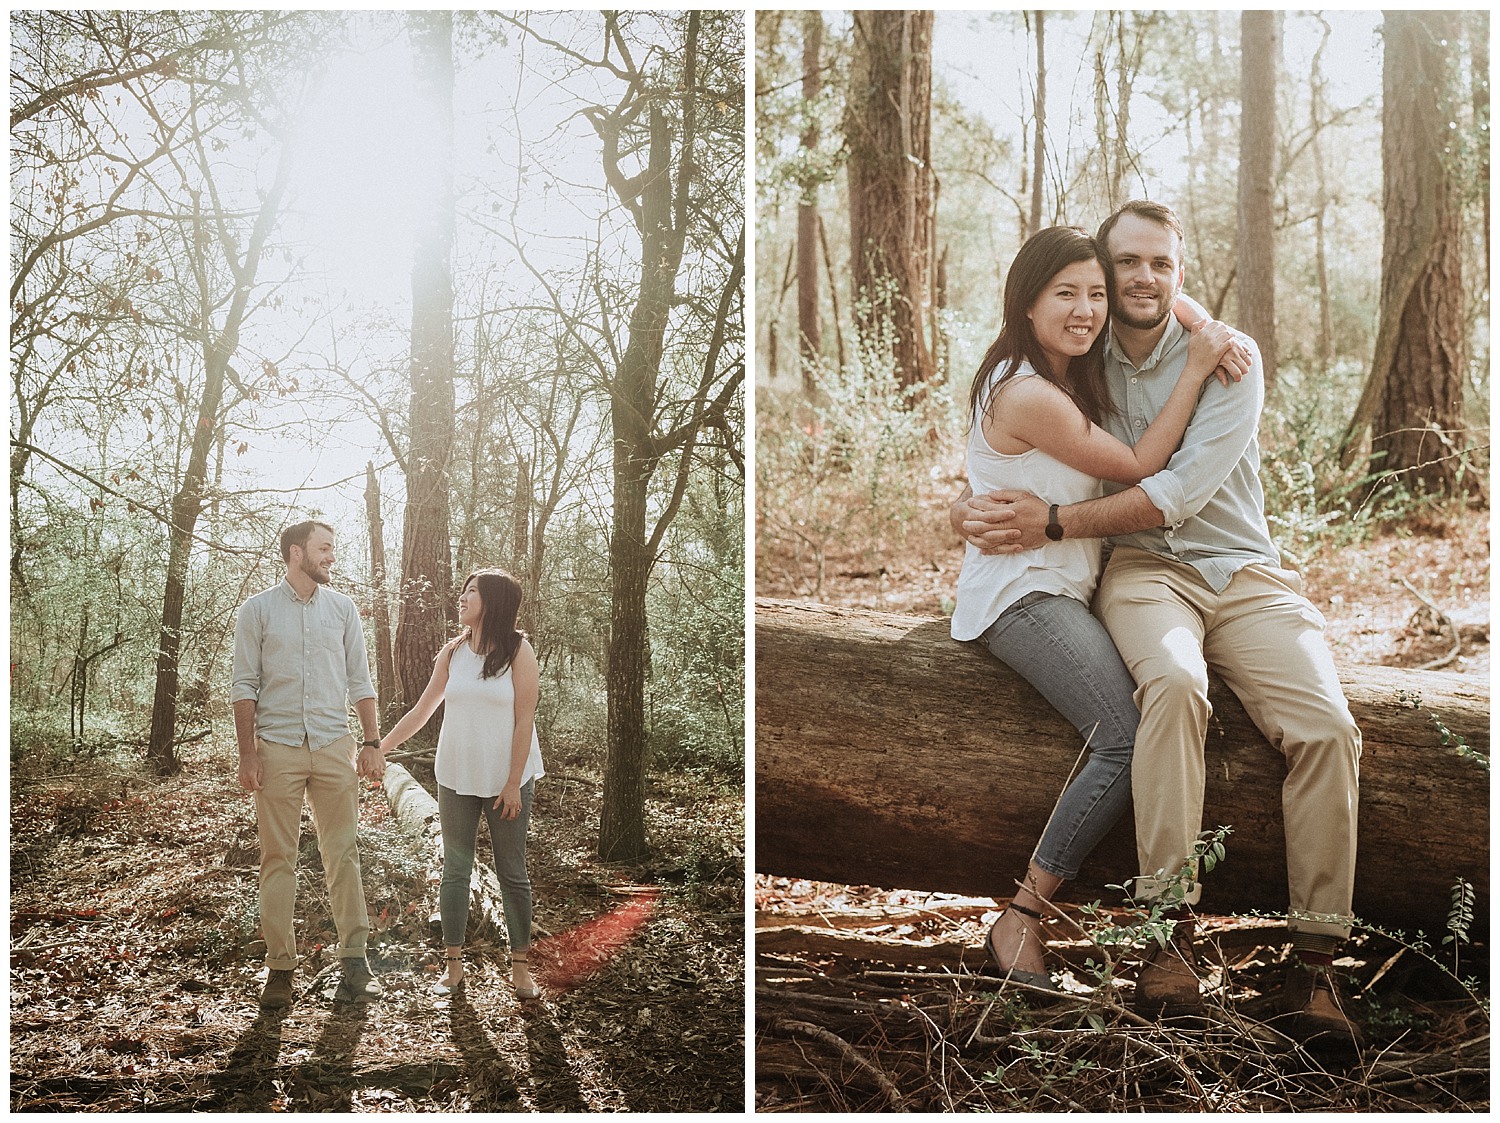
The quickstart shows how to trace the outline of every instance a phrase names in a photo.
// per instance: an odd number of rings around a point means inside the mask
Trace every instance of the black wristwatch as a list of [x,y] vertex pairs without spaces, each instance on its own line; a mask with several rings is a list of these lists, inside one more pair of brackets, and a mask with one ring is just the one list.
[[360,747],[379,747],[381,742],[378,740],[365,740],[360,742]]
[[1058,520],[1059,504],[1051,504],[1049,508],[1048,523],[1045,529],[1046,537],[1053,541],[1061,541],[1064,537],[1064,531]]

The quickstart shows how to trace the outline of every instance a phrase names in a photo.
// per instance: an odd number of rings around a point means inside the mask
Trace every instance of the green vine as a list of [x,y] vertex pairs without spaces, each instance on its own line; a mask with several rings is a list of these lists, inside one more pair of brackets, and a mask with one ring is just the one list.
[[1407,708],[1422,709],[1440,735],[1442,745],[1463,759],[1475,764],[1488,774],[1490,771],[1490,757],[1472,748],[1461,734],[1454,733],[1434,711],[1423,707],[1421,694],[1403,689],[1397,691],[1397,702]]

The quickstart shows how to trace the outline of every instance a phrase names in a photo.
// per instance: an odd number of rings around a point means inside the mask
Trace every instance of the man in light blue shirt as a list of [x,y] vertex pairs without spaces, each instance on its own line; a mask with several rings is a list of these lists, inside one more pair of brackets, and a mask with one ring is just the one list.
[[[1284,757],[1289,771],[1283,789],[1289,896],[1288,926],[1299,965],[1289,976],[1282,1007],[1289,1029],[1310,1042],[1359,1046],[1363,1037],[1344,1009],[1331,969],[1335,950],[1351,930],[1361,743],[1322,633],[1324,619],[1302,594],[1299,574],[1283,569],[1266,524],[1256,435],[1265,390],[1259,354],[1243,336],[1252,358],[1242,383],[1226,387],[1208,379],[1184,439],[1166,468],[1133,487],[1108,487],[1099,499],[1058,507],[1023,492],[997,492],[956,502],[950,518],[963,537],[985,551],[1032,549],[1051,539],[1109,537],[1114,547],[1094,602],[1136,683],[1141,716],[1131,774],[1141,875],[1134,885],[1138,899],[1174,904],[1174,939],[1149,957],[1137,980],[1136,1005],[1147,1012],[1185,1012],[1201,1006],[1190,906],[1199,900],[1193,847],[1202,826],[1208,669],[1219,674],[1242,701],[1255,724]],[[1107,424],[1116,437],[1133,445],[1159,411],[1186,364],[1187,333],[1170,314],[1184,277],[1182,228],[1174,213],[1159,204],[1133,201],[1105,221],[1098,234],[1112,273],[1111,322],[1104,367],[1117,413]],[[1171,888],[1184,870],[1189,880],[1185,893]]]
[[[369,929],[356,841],[360,777],[378,779],[383,773],[376,704],[358,610],[352,599],[328,586],[334,559],[334,532],[325,522],[305,521],[283,531],[280,546],[289,571],[280,585],[248,598],[236,617],[232,690],[241,786],[255,795],[260,846],[260,906],[268,975],[259,1003],[266,1008],[283,1008],[292,1004],[297,956],[294,922],[298,844],[304,797],[311,804],[336,928],[343,976],[337,997],[366,1002],[382,994],[368,967],[366,948]],[[348,706],[356,709],[365,736],[358,749],[349,728]]]

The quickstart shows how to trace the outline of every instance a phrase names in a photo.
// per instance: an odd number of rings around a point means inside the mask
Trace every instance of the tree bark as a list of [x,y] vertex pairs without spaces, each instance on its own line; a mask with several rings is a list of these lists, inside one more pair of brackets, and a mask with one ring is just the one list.
[[684,110],[676,180],[673,174],[672,126],[660,106],[650,107],[647,161],[639,195],[641,246],[638,293],[630,318],[629,337],[611,394],[611,421],[614,440],[612,525],[610,535],[611,621],[606,660],[607,752],[602,798],[599,853],[605,861],[639,860],[646,854],[644,799],[647,742],[645,692],[649,668],[647,588],[655,556],[647,531],[649,489],[659,456],[652,424],[667,328],[686,239],[686,186],[693,174],[693,91],[699,22],[690,16],[684,73]]
[[1453,157],[1444,150],[1449,143],[1448,122],[1454,119],[1453,54],[1456,47],[1457,13],[1434,11],[1388,11],[1384,23],[1383,134],[1382,140],[1384,233],[1379,325],[1370,375],[1341,447],[1346,464],[1356,457],[1369,433],[1372,472],[1400,472],[1407,488],[1447,494],[1456,482],[1458,462],[1447,455],[1449,436],[1462,430],[1463,359],[1462,227]]
[[[1081,748],[1079,735],[1028,684],[977,645],[952,641],[947,620],[759,600],[756,609],[756,866],[762,872],[835,881],[1004,897],[1011,896]],[[1478,753],[1488,753],[1488,684],[1446,674],[1364,666],[1344,670],[1343,685],[1362,733],[1361,814],[1355,913],[1366,921],[1443,931],[1456,875],[1476,885],[1480,919],[1488,916],[1488,773],[1444,748],[1431,712]],[[1281,756],[1259,734],[1232,693],[1212,679],[1204,828],[1232,825],[1227,860],[1205,878],[1205,910],[1285,910],[1287,902],[1280,788],[1286,774]],[[1133,826],[1127,814],[1063,891],[1068,900],[1119,899],[1115,888],[1137,873]]]
[[1241,105],[1238,197],[1237,274],[1240,323],[1236,325],[1257,342],[1262,356],[1266,393],[1274,389],[1277,366],[1275,299],[1275,243],[1273,196],[1276,155],[1276,99],[1281,13],[1265,10],[1245,10],[1241,16]]
[[[818,228],[817,181],[803,183],[797,214],[797,294],[799,350],[803,391],[810,400],[816,390],[816,364],[821,352],[822,330],[820,318],[818,256]],[[823,29],[822,11],[811,10],[802,13],[803,39],[802,96],[809,115],[801,139],[803,151],[811,156],[820,141],[820,131],[813,107],[821,91],[821,52]]]
[[390,623],[383,521],[380,506],[380,489],[373,463],[368,461],[365,496],[371,561],[372,620],[376,653],[377,705],[382,724],[393,722],[403,706],[394,664]]
[[[1422,261],[1406,301],[1389,300],[1383,284],[1381,317],[1395,319],[1397,334],[1373,431],[1371,470],[1408,471],[1405,485],[1441,495],[1453,492],[1459,463],[1447,455],[1451,447],[1446,437],[1463,432],[1464,311],[1461,204],[1446,123],[1454,119],[1454,57],[1459,27],[1457,12],[1390,12],[1386,15],[1384,139],[1386,250],[1408,251]],[[1403,220],[1415,208],[1430,209],[1431,226],[1416,232]]]
[[450,467],[454,434],[454,367],[452,250],[456,222],[452,174],[453,108],[452,13],[414,12],[409,17],[414,54],[418,102],[431,149],[424,173],[430,178],[422,192],[425,204],[415,230],[412,281],[410,440],[406,463],[406,505],[404,521],[400,622],[396,633],[395,660],[404,698],[417,699],[428,680],[434,655],[446,640],[453,582],[450,546]]
[[851,94],[845,117],[848,163],[852,270],[856,322],[867,345],[889,335],[895,371],[902,387],[927,382],[934,376],[932,353],[924,332],[929,298],[927,268],[932,240],[930,139],[932,11],[879,10],[854,13],[854,54]]
[[1034,136],[1032,190],[1028,231],[1031,236],[1041,230],[1045,179],[1046,83],[1045,42],[1045,12],[1037,9],[1034,13],[1035,23],[1036,57],[1035,124]]

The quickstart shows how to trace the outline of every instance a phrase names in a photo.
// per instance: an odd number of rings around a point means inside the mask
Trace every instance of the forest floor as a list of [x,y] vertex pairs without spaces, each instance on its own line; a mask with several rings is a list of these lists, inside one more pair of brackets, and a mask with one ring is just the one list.
[[311,823],[304,818],[297,917],[303,960],[295,1005],[280,1013],[257,1008],[264,946],[257,938],[257,848],[252,800],[238,790],[232,745],[190,752],[180,775],[165,781],[95,760],[62,761],[49,770],[13,761],[11,791],[10,1107],[14,1111],[741,1111],[744,1103],[744,846],[742,785],[719,780],[656,775],[648,783],[648,837],[656,857],[644,866],[605,865],[593,856],[600,790],[597,772],[557,751],[537,792],[528,855],[536,900],[540,1001],[520,1003],[507,982],[507,957],[492,938],[470,941],[465,991],[449,1000],[431,994],[442,955],[436,927],[437,875],[424,855],[425,841],[394,819],[378,784],[361,794],[361,861],[372,923],[370,960],[385,997],[366,1006],[331,1001],[338,968],[324,946],[336,942]]
[[[1146,1023],[1121,1006],[1100,980],[1101,948],[1079,929],[1054,921],[1048,947],[1065,965],[1070,998],[1048,1006],[974,982],[975,952],[997,911],[997,901],[756,876],[756,1106],[761,1111],[892,1110],[973,1111],[1487,1111],[1489,1106],[1489,962],[1486,944],[1449,945],[1427,954],[1382,933],[1359,931],[1338,964],[1351,978],[1370,1046],[1360,1064],[1301,1048],[1259,1020],[1286,967],[1285,928],[1269,919],[1202,916],[1222,985],[1205,1021],[1190,1024]],[[1489,681],[1489,511],[1470,511],[1404,524],[1398,532],[1312,551],[1301,566],[1308,595],[1327,617],[1329,641],[1338,662],[1417,667],[1441,661],[1443,670]],[[899,548],[830,550],[817,594],[813,566],[763,540],[756,568],[757,596],[942,616],[963,556],[945,515],[959,482],[937,480]],[[1107,907],[1083,924],[1092,934],[1139,918]]]

